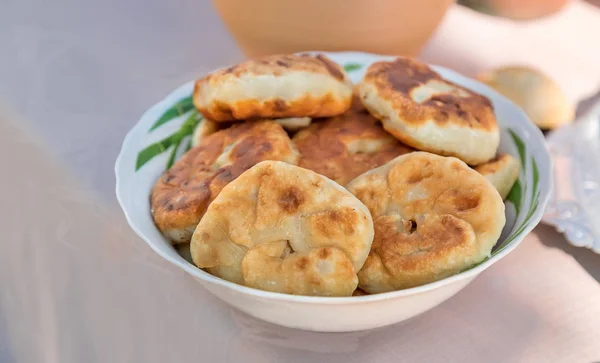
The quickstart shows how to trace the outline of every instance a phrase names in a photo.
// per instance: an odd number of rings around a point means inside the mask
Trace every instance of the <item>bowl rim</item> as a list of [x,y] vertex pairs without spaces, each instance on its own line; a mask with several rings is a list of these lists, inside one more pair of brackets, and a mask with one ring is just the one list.
[[[342,297],[328,297],[295,295],[261,290],[237,284],[212,275],[184,260],[182,262],[160,251],[133,221],[130,214],[125,206],[123,191],[124,182],[120,176],[123,168],[124,158],[129,145],[132,141],[134,132],[144,118],[153,108],[161,106],[168,101],[171,95],[194,81],[189,81],[176,88],[158,102],[148,108],[126,134],[115,162],[114,168],[116,183],[115,191],[117,200],[131,229],[158,255],[205,283],[212,284],[244,294],[266,299],[297,303],[334,305],[339,304],[356,304],[394,299],[407,296],[420,294],[429,291],[466,279],[473,278],[513,251],[521,242],[540,222],[553,190],[553,178],[551,174],[553,167],[548,146],[542,132],[529,118],[523,110],[506,97],[480,82],[450,69],[434,64],[427,64],[432,67],[456,78],[465,79],[475,82],[497,98],[509,105],[527,121],[521,125],[532,137],[542,140],[543,149],[535,159],[539,160],[540,156],[544,158],[548,168],[540,170],[540,180],[547,180],[547,190],[540,189],[540,197],[539,202],[527,225],[518,235],[497,254],[490,257],[479,265],[451,276],[423,285],[405,289],[369,295]],[[301,52],[304,53],[319,53],[344,57],[348,57],[392,59],[398,56],[352,51],[336,52],[322,51]]]

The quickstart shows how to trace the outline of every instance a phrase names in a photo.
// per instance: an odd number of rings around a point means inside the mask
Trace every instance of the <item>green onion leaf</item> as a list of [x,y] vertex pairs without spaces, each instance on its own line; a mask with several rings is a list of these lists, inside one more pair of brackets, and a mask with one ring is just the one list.
[[168,158],[166,169],[170,169],[173,165],[175,161],[177,153],[178,150],[181,143],[181,137],[175,144],[171,152],[169,159]]
[[[176,145],[171,152],[170,157],[167,163],[167,169],[173,165],[176,159],[179,146],[184,138],[193,134],[195,128],[202,119],[200,115],[197,111],[193,110],[188,118],[183,123],[177,132],[158,142],[148,146],[138,153],[138,156],[136,162],[136,171],[138,170],[146,163],[156,156],[168,150],[172,145]],[[191,148],[191,140],[189,145],[186,148],[186,152],[190,146]]]
[[174,133],[174,134],[158,142],[152,144],[148,146],[138,153],[136,164],[136,171],[140,169],[146,163],[156,156],[164,152],[174,143],[179,141],[179,133]]
[[522,188],[521,184],[519,180],[517,180],[510,191],[507,197],[507,200],[511,202],[514,206],[516,210],[516,214],[518,215],[520,211],[522,200]]
[[178,132],[179,132],[182,137],[185,136],[193,134],[194,131],[196,127],[200,122],[202,118],[198,112],[194,110],[190,115],[184,122],[181,126]]
[[193,100],[191,95],[180,100],[166,111],[163,114],[152,126],[149,130],[149,133],[164,124],[176,118],[181,116],[194,109]]
[[537,164],[535,160],[532,155],[531,160],[531,162],[533,167],[532,171],[533,183],[533,188],[532,197],[535,198],[539,197],[538,191],[539,185],[539,170]]
[[359,63],[346,63],[344,66],[344,70],[347,72],[352,72],[361,68],[362,68],[363,65]]
[[521,164],[522,168],[526,168],[525,144],[524,143],[520,138],[513,130],[509,129],[508,130],[510,135],[518,150],[519,155],[521,160]]

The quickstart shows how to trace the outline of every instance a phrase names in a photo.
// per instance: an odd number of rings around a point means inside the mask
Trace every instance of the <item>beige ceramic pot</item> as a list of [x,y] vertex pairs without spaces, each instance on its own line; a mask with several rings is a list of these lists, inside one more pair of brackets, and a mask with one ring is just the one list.
[[214,0],[215,7],[233,36],[243,51],[249,56],[315,50],[333,51],[342,50],[358,50],[381,54],[416,55],[430,37],[441,21],[445,13],[454,0]]

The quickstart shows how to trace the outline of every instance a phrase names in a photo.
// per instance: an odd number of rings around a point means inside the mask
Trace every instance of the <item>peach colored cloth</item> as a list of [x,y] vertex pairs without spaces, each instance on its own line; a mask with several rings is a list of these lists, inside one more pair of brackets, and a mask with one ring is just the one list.
[[[93,6],[79,2],[16,1],[1,5],[0,18],[0,102],[6,105],[0,112],[0,163],[2,167],[0,273],[0,362],[147,362],[412,362],[600,362],[600,256],[569,246],[559,234],[547,227],[539,227],[509,256],[485,272],[461,293],[433,310],[399,325],[374,331],[343,334],[317,334],[279,328],[233,311],[203,289],[197,282],[153,253],[128,227],[114,199],[113,162],[125,133],[143,110],[179,84],[214,67],[241,58],[206,1],[99,1]],[[474,50],[463,43],[479,39],[477,24],[489,24],[463,8],[451,12],[436,37],[424,53],[424,58],[452,63],[467,72],[497,64],[489,50]],[[594,89],[590,84],[600,79],[580,48],[591,49],[594,40],[585,34],[581,41],[558,35],[541,43],[534,55],[572,90]],[[600,21],[574,24],[595,25],[582,33],[600,34]],[[525,41],[514,48],[514,60],[529,48]],[[557,44],[563,44],[576,54],[566,55]],[[500,28],[491,39],[506,39]],[[566,12],[579,12],[582,5],[573,5]]]
[[577,102],[600,90],[600,42],[598,38],[600,34],[600,8],[584,2],[572,0],[559,13],[531,22],[517,22],[506,19],[484,15],[462,7],[456,7],[449,12],[433,38],[423,50],[421,57],[428,62],[446,66],[469,76],[474,76],[480,72],[492,68],[509,64],[520,64],[529,65],[540,69],[555,79],[563,88],[572,101]]

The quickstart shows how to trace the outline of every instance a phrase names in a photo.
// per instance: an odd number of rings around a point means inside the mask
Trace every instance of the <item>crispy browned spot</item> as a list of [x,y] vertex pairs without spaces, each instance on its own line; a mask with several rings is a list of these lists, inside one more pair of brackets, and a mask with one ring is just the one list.
[[233,65],[233,66],[227,68],[224,73],[227,74],[233,73],[237,67],[237,65]]
[[304,257],[300,257],[296,262],[296,267],[301,270],[305,270],[307,267],[310,261],[309,260],[306,256],[302,256]]
[[429,170],[424,170],[426,171],[420,170],[422,171],[416,171],[412,174],[410,176],[407,181],[407,183],[412,184],[418,183],[424,179],[431,177],[433,174],[433,172]]
[[334,227],[331,226],[335,224],[335,228],[342,228],[345,234],[350,235],[355,233],[354,226],[357,222],[357,214],[353,211],[349,210],[345,210],[343,214],[337,211],[331,211],[325,214],[323,218],[319,219],[317,226],[321,231],[324,235],[328,235],[330,230]]
[[285,60],[276,60],[276,64],[283,67],[287,68],[289,67],[289,63]]
[[260,174],[261,178],[264,177],[268,177],[274,174],[271,168],[264,168],[260,170]]
[[331,251],[327,248],[321,248],[318,253],[318,257],[322,259],[326,259],[331,255]]
[[324,64],[328,72],[334,77],[340,80],[344,80],[344,75],[340,69],[340,66],[332,62],[323,56],[323,55],[320,54],[315,57],[319,60]]
[[328,215],[332,222],[339,222],[342,220],[342,216],[341,215],[338,211],[334,210],[330,212],[329,211]]
[[441,226],[436,228],[432,228],[428,230],[425,236],[431,247],[438,246],[438,247],[445,246],[450,247],[459,245],[463,243],[467,240],[467,232],[464,227],[460,223],[461,220],[450,215],[443,215],[441,219]]
[[451,113],[466,121],[471,126],[481,123],[481,117],[480,115],[482,106],[491,108],[491,102],[486,98],[482,96],[473,94],[468,97],[461,97],[451,94],[444,94],[442,95],[434,95],[423,103],[423,105],[428,106],[435,105],[440,110],[440,114],[447,119]]
[[280,196],[278,200],[279,205],[281,206],[283,210],[289,213],[295,212],[304,201],[304,196],[300,190],[296,187],[292,186],[283,191]]
[[479,195],[470,195],[468,196],[464,196],[461,198],[457,198],[456,201],[456,207],[458,211],[464,211],[472,209],[477,208],[480,202],[480,198]]
[[282,112],[286,110],[287,108],[287,104],[284,100],[280,99],[275,99],[273,102],[273,106],[276,111]]
[[[395,221],[386,216],[380,217],[375,220],[376,237],[373,243],[371,253],[379,256],[386,265],[393,270],[406,271],[414,271],[420,269],[438,253],[442,253],[462,244],[469,239],[467,230],[460,224],[461,220],[450,215],[443,215],[438,225],[430,225],[416,233],[416,225],[405,232],[398,230]],[[412,221],[403,221],[406,226],[412,225]]]
[[[254,140],[250,139],[244,139],[243,141],[238,143],[233,149],[231,153],[233,155],[234,159],[239,160],[243,159],[246,154],[250,153],[256,155],[258,155],[269,152],[271,151],[273,147],[270,143],[265,141],[258,143]],[[248,160],[249,162],[252,160]]]
[[431,80],[441,78],[434,71],[424,64],[413,62],[407,58],[398,58],[396,61],[387,63],[377,71],[377,74],[383,75],[394,89],[405,93],[409,93],[414,88]]

